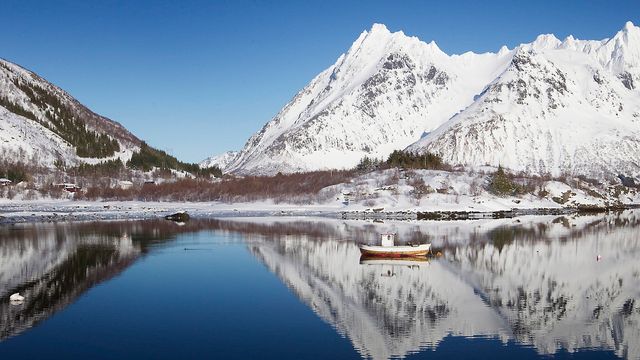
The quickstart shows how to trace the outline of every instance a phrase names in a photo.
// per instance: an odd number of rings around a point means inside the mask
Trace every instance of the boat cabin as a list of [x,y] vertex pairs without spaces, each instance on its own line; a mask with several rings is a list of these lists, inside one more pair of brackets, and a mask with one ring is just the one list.
[[395,242],[396,234],[394,233],[384,233],[386,234],[381,234],[381,246],[386,247],[391,247],[395,246]]

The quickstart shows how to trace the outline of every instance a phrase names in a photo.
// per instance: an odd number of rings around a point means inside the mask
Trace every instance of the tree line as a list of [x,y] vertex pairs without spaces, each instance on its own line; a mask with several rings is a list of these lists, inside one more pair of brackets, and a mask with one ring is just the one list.
[[452,167],[445,163],[440,155],[435,154],[428,152],[422,154],[399,150],[395,150],[390,154],[386,160],[378,159],[366,156],[362,158],[360,162],[356,165],[355,170],[363,172],[379,169],[397,168],[414,169],[448,170]]

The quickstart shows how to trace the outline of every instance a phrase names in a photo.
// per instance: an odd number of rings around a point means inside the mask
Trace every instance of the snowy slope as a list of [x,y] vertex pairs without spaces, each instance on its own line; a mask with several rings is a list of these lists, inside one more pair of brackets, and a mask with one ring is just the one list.
[[441,51],[434,42],[426,43],[400,32],[392,33],[383,25],[375,24],[370,31],[363,32],[347,52],[339,57],[336,63],[318,75],[303,89],[259,132],[252,137],[226,170],[242,174],[288,172],[303,170],[352,167],[364,156],[385,158],[392,150],[404,148],[421,137],[425,131],[431,131],[472,102],[474,97],[509,64],[510,52],[504,48],[497,54],[467,54],[450,56]]
[[215,166],[219,168],[224,171],[228,164],[234,160],[238,153],[237,151],[228,151],[218,155],[212,156],[206,159],[199,163],[200,168],[209,168]]
[[398,32],[392,33],[379,23],[362,33],[347,52],[306,86],[259,132],[253,135],[225,171],[239,174],[269,173],[352,167],[364,156],[385,158],[392,150],[408,148],[413,151],[432,151],[442,154],[448,162],[470,165],[497,165],[538,174],[549,173],[556,175],[567,172],[602,178],[618,171],[637,176],[639,168],[640,99],[637,86],[640,82],[640,28],[628,23],[613,38],[602,40],[579,40],[569,36],[563,42],[552,35],[541,35],[532,42],[510,50],[504,47],[497,53],[450,55],[443,53],[434,42],[426,43]]
[[0,105],[0,156],[4,159],[15,159],[33,164],[48,167],[53,166],[55,160],[60,159],[71,165],[75,164],[76,158],[74,149],[64,140],[43,126],[31,120],[12,113]]
[[540,36],[533,44],[520,45],[506,71],[493,81],[474,103],[428,136],[408,148],[413,151],[428,151],[441,154],[448,163],[470,165],[500,165],[514,170],[537,174],[581,174],[596,178],[614,178],[620,173],[633,176],[640,174],[640,93],[636,85],[640,80],[640,28],[628,24],[611,39],[600,41],[582,41],[569,37],[562,42],[551,35]]
[[[80,161],[89,162],[99,161],[98,159],[77,157],[74,147],[53,130],[50,113],[59,114],[65,111],[66,116],[75,118],[79,126],[83,126],[90,131],[106,135],[111,139],[118,140],[120,151],[107,158],[121,158],[126,160],[131,156],[131,152],[139,147],[140,140],[118,123],[94,113],[64,91],[36,74],[6,60],[0,59],[0,122],[0,150],[3,154],[12,156],[16,154],[24,155],[20,160],[31,161],[39,165],[52,167],[56,160],[63,160],[70,166]],[[18,111],[16,107],[36,117],[37,121]],[[7,102],[16,108],[9,108]]]

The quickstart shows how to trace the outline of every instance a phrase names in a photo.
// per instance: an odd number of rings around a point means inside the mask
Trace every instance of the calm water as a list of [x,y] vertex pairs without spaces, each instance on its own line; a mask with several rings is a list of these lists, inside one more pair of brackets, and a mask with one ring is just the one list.
[[[0,359],[245,358],[372,358],[376,359],[397,358],[521,358],[640,358],[640,211],[602,216],[557,216],[459,222],[395,222],[375,223],[301,218],[200,220],[182,226],[166,221],[147,221],[39,224],[0,227]],[[360,257],[356,242],[372,242],[380,232],[397,231],[402,241],[431,242],[439,256],[420,262],[371,261]],[[8,296],[17,291],[27,296],[22,304],[11,304]]]

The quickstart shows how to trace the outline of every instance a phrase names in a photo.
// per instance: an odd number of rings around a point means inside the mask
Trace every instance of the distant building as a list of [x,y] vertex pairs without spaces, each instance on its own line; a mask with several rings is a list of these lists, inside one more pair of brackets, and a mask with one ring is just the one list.
[[120,180],[118,184],[120,188],[125,190],[127,189],[129,189],[133,186],[133,182],[126,180],[122,180],[121,182]]
[[340,198],[339,196],[338,199],[339,200],[345,205],[349,205],[352,198],[352,193],[350,192],[343,192]]
[[12,181],[6,178],[0,178],[0,186],[6,186],[11,184],[12,182]]
[[64,186],[64,190],[68,191],[69,192],[74,193],[82,189],[81,188],[81,187],[73,183],[65,183]]
[[66,191],[71,193],[75,193],[82,189],[82,188],[74,183],[59,183],[57,184],[53,184],[53,186],[61,188]]

